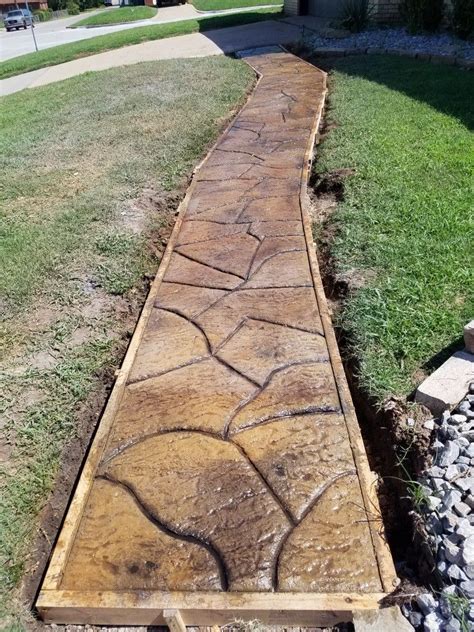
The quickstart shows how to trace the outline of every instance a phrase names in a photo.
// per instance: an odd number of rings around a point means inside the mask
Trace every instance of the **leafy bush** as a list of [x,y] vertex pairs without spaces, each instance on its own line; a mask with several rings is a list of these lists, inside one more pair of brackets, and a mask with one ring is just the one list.
[[68,2],[67,7],[67,11],[70,16],[79,15],[80,11],[80,9],[79,5],[74,2],[70,1],[72,2]]
[[341,25],[352,32],[359,32],[368,26],[373,12],[373,6],[371,0],[345,0],[340,17]]
[[49,8],[46,10],[37,10],[33,12],[33,15],[37,18],[39,22],[43,22],[51,20],[53,17],[53,10]]
[[457,36],[463,38],[467,38],[474,34],[474,0],[452,0],[452,27]]
[[401,15],[405,22],[409,32],[414,33],[425,31],[435,31],[440,25],[443,18],[444,4],[444,0],[403,0],[400,6]]

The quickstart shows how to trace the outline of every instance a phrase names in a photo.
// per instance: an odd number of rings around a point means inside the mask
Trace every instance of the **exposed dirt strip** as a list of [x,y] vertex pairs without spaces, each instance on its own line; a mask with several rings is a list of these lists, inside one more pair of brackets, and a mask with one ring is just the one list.
[[278,48],[245,56],[261,76],[256,91],[197,172],[181,209],[180,216],[84,469],[38,601],[38,608],[45,618],[59,622],[130,623],[164,623],[162,608],[177,607],[188,624],[226,623],[235,614],[279,623],[324,624],[350,619],[353,608],[373,608],[396,583],[392,562],[384,541],[373,484],[327,312],[305,207],[308,164],[325,97],[325,74]]

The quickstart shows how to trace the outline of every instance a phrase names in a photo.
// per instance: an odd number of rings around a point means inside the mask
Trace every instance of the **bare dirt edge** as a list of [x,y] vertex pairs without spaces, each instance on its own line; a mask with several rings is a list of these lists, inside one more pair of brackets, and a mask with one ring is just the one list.
[[[97,374],[95,387],[75,413],[76,430],[75,436],[65,444],[60,460],[60,467],[56,475],[54,487],[38,517],[37,534],[32,543],[32,551],[19,591],[21,601],[31,610],[44,573],[66,512],[67,507],[76,487],[78,476],[115,380],[115,373],[121,364],[146,298],[152,279],[145,277],[135,287],[120,298],[125,304],[128,310],[120,310],[116,315],[119,321],[116,326],[119,336],[114,348],[114,361]],[[165,219],[165,225],[157,232],[153,230],[148,237],[146,245],[153,253],[158,267],[165,245],[173,227],[177,208],[186,191],[187,183],[172,191],[157,195],[149,203],[148,211],[162,214]],[[34,629],[45,624],[37,620],[29,628]]]
[[[370,279],[362,277],[356,270],[344,275],[337,274],[331,252],[332,244],[337,234],[337,224],[330,218],[344,196],[344,180],[355,172],[350,168],[323,175],[318,173],[317,148],[313,163],[313,171],[308,188],[312,209],[313,231],[320,270],[337,340],[371,468],[379,477],[378,494],[387,536],[401,584],[389,599],[390,603],[403,603],[422,591],[422,586],[432,584],[435,564],[432,553],[426,542],[425,532],[412,501],[409,491],[409,482],[417,478],[429,461],[430,431],[423,428],[422,421],[433,417],[428,410],[403,399],[389,399],[380,404],[368,396],[358,383],[358,359],[351,354],[351,344],[349,333],[342,329],[336,317],[342,310],[351,293],[361,287]],[[321,144],[337,125],[331,114],[331,88],[329,75],[329,92],[316,147]],[[323,66],[328,73],[331,68],[330,60],[325,59]],[[415,418],[417,422],[414,429],[407,424],[409,418]],[[322,67],[319,59],[317,65]]]

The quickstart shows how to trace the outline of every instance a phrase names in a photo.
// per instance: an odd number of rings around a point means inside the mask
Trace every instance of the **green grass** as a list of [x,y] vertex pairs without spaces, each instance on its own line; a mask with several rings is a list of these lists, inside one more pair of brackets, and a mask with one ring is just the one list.
[[253,7],[261,5],[283,5],[283,0],[192,0],[192,3],[197,10],[202,11],[212,11],[237,8]]
[[83,19],[72,25],[73,28],[77,27],[107,25],[133,22],[153,18],[156,14],[158,9],[148,6],[132,6],[128,7],[124,6],[117,9],[107,10]]
[[266,20],[280,17],[281,13],[278,9],[263,9],[259,11],[201,18],[197,20],[193,19],[174,23],[161,24],[139,27],[62,45],[13,58],[0,64],[0,79],[1,79],[95,54],[102,52],[148,41],[213,29],[223,28]]
[[336,61],[331,78],[329,118],[337,124],[319,149],[316,170],[324,174],[343,168],[355,169],[355,174],[346,178],[344,198],[329,222],[337,234],[330,247],[337,273],[366,279],[363,288],[351,292],[341,314],[341,324],[349,335],[353,355],[358,361],[362,386],[380,401],[388,396],[407,396],[421,379],[443,360],[443,355],[460,345],[463,326],[473,315],[472,271],[474,266],[472,199],[474,158],[472,94],[474,90],[474,77],[465,71],[400,58],[360,56]]
[[23,629],[20,601],[16,600],[16,588],[26,569],[35,564],[33,542],[37,529],[36,517],[52,489],[64,446],[74,437],[88,415],[99,410],[107,395],[103,389],[104,373],[110,375],[120,363],[128,331],[132,331],[143,301],[143,278],[156,272],[160,250],[174,220],[177,194],[195,166],[252,84],[255,75],[245,63],[221,56],[197,60],[153,62],[86,75],[3,98],[0,140],[2,237],[0,255],[0,294],[2,298],[2,358],[0,369],[2,400],[0,415],[5,422],[0,445],[0,621],[8,620],[7,629]]

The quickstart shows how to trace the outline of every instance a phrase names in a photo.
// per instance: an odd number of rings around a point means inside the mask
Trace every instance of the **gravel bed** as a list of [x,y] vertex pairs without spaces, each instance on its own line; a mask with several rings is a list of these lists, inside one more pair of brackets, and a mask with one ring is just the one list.
[[366,48],[407,50],[430,55],[454,56],[468,60],[474,60],[474,43],[459,39],[447,33],[426,35],[409,35],[404,28],[395,28],[391,29],[379,29],[369,30],[343,37],[327,37],[316,35],[310,41],[313,48]]
[[428,536],[428,541],[436,560],[438,582],[442,587],[438,592],[420,595],[413,606],[404,608],[404,612],[416,629],[425,632],[471,632],[474,628],[474,383],[471,383],[468,394],[452,413],[446,411],[440,418],[425,422],[425,427],[433,431],[433,465],[425,471],[420,479],[419,497],[418,502]]

